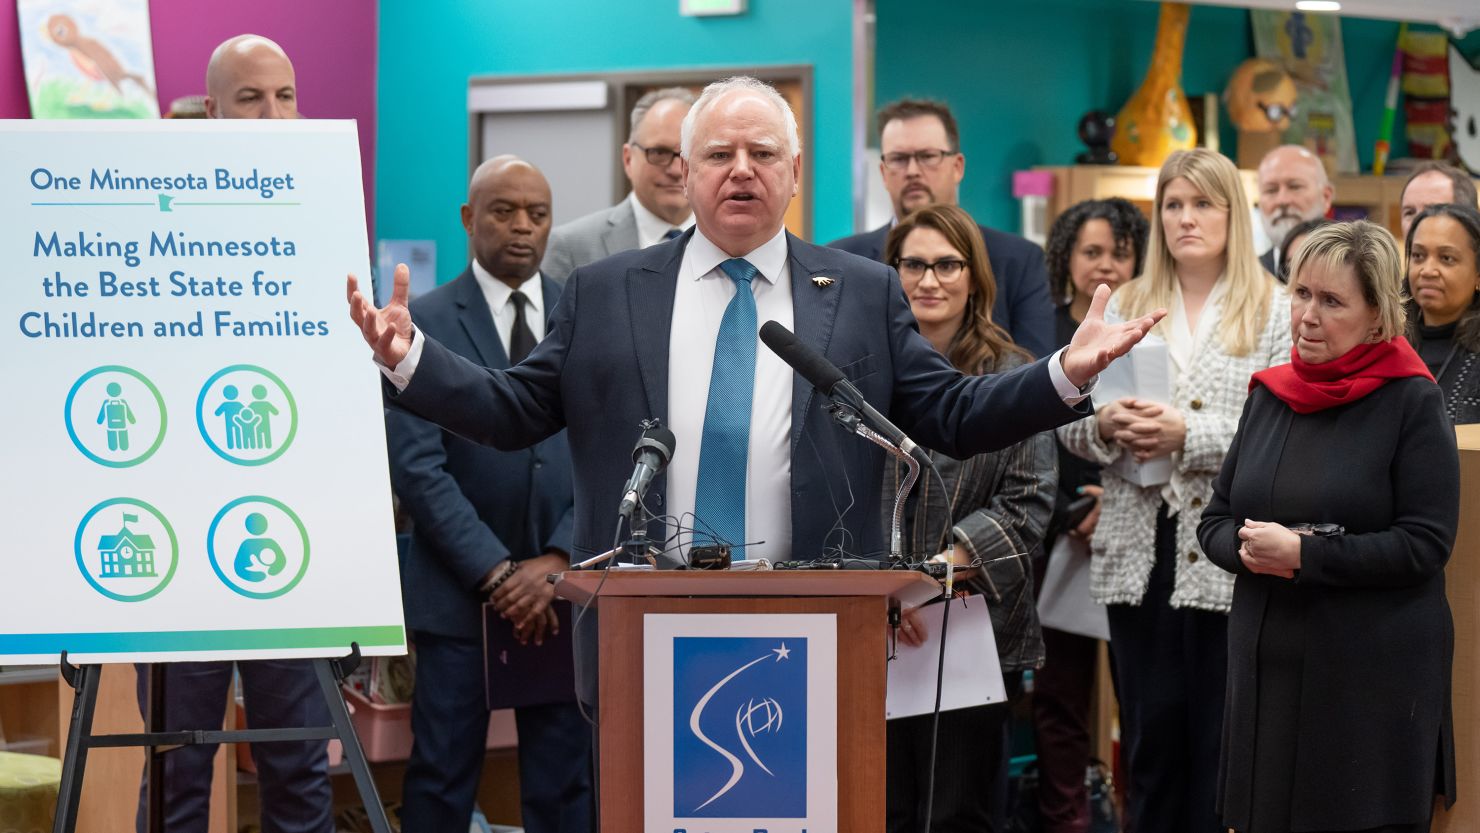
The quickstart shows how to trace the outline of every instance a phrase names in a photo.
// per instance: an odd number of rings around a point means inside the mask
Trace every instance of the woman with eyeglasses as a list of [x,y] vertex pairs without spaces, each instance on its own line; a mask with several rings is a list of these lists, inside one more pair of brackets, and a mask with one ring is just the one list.
[[[966,585],[987,604],[1009,697],[1018,689],[1022,670],[1040,666],[1044,653],[1032,591],[1030,557],[1039,547],[1053,506],[1056,476],[1052,435],[1043,433],[999,451],[958,460],[930,451],[941,480],[924,476],[914,488],[904,524],[903,549],[908,559],[952,558],[959,564],[981,564],[981,572]],[[885,243],[885,260],[897,269],[922,334],[964,374],[981,374],[1010,369],[1029,359],[990,318],[996,287],[980,230],[968,214],[954,205],[934,204],[910,213],[891,230]],[[1006,703],[941,712],[937,740],[931,833],[1005,830],[1008,759]],[[925,820],[932,722],[929,715],[891,720],[887,729],[887,826],[890,833],[919,833]],[[882,521],[887,524],[904,470],[898,463],[886,467]],[[919,646],[927,635],[919,615],[908,611],[896,635],[905,644]]]
[[[1086,773],[1092,758],[1090,718],[1100,640],[1044,626],[1043,631],[1046,655],[1044,666],[1034,674],[1033,708],[1038,769],[1038,805],[1043,833],[1085,833],[1091,822]],[[1149,225],[1141,211],[1123,198],[1081,201],[1058,216],[1049,232],[1045,256],[1052,296],[1057,304],[1055,316],[1057,343],[1065,346],[1087,313],[1093,293],[1101,284],[1115,290],[1138,275],[1144,266]],[[1055,506],[1044,548],[1052,557],[1087,558],[1087,543],[1100,517],[1100,466],[1070,453],[1056,442],[1059,475]],[[1065,548],[1056,545],[1060,535],[1075,539]],[[1081,603],[1091,606],[1095,602],[1086,596]]]
[[[1091,539],[1091,595],[1107,608],[1128,783],[1128,833],[1223,833],[1214,804],[1225,681],[1227,618],[1234,576],[1207,560],[1196,540],[1197,525],[1231,441],[1252,373],[1289,360],[1288,306],[1281,287],[1260,265],[1253,246],[1249,204],[1235,166],[1227,158],[1203,148],[1174,153],[1161,168],[1156,189],[1145,274],[1116,290],[1106,314],[1131,318],[1161,307],[1169,313],[1152,332],[1166,339],[1170,401],[1129,398],[1097,403],[1096,416],[1059,428],[1059,438],[1071,452],[1104,466],[1101,516]],[[1128,464],[1169,458],[1171,473],[1168,482],[1138,485]]]
[[1454,802],[1455,778],[1450,692],[1454,632],[1442,573],[1456,536],[1460,484],[1456,446],[1439,388],[1406,338],[1402,266],[1396,242],[1384,228],[1362,221],[1319,227],[1293,255],[1289,307],[1294,348],[1289,363],[1253,375],[1248,403],[1198,531],[1208,559],[1236,576],[1228,632],[1228,696],[1223,729],[1220,799],[1222,824],[1241,833],[1305,831],[1427,832],[1436,793]]
[[1447,417],[1455,424],[1480,423],[1480,211],[1462,204],[1440,204],[1428,207],[1416,216],[1409,230],[1407,288],[1411,299],[1408,303],[1409,342],[1416,348],[1443,391]]

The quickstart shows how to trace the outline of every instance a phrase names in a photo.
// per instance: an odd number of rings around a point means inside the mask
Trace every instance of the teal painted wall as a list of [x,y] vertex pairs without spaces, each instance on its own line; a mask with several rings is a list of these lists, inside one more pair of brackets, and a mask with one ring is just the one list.
[[[1030,3],[968,3],[957,0],[877,0],[876,104],[911,94],[945,99],[957,113],[968,163],[961,196],[963,205],[986,225],[1012,230],[1018,229],[1018,208],[1011,195],[1011,173],[1035,165],[1068,165],[1083,148],[1075,131],[1080,116],[1091,108],[1115,113],[1138,87],[1150,59],[1159,8],[1155,3],[1126,0],[1036,0]],[[1396,22],[1343,18],[1342,28],[1360,162],[1369,171],[1398,29]],[[1191,15],[1184,58],[1183,87],[1189,94],[1221,91],[1234,67],[1254,52],[1247,10],[1195,5]],[[1232,154],[1237,141],[1224,112],[1220,137],[1224,151]],[[1480,47],[1480,34],[1472,34],[1461,44],[1468,54]],[[1405,153],[1400,113],[1393,155]]]
[[441,280],[457,275],[466,250],[466,236],[458,220],[458,208],[465,196],[468,158],[466,104],[468,78],[475,75],[560,73],[739,65],[812,64],[814,71],[813,236],[824,241],[848,233],[852,225],[850,156],[852,0],[750,0],[748,14],[723,18],[684,18],[678,14],[678,0],[538,0],[529,4],[501,0],[449,0],[430,3],[384,0],[380,4],[377,236],[384,238],[435,239]]

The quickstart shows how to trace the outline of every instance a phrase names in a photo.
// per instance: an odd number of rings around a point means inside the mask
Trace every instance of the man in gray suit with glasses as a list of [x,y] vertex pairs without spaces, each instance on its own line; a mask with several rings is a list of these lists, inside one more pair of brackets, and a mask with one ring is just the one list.
[[677,236],[694,224],[693,216],[685,191],[679,163],[680,124],[694,102],[694,94],[686,88],[672,87],[650,91],[638,100],[631,113],[629,138],[622,148],[623,166],[632,188],[630,195],[615,206],[581,217],[552,230],[540,273],[560,284],[577,268],[623,251],[644,248]]

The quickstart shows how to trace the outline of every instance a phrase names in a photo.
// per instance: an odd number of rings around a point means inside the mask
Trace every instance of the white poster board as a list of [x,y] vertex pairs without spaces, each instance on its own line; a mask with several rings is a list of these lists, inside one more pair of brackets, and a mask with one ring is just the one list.
[[0,339],[9,394],[0,414],[0,436],[8,441],[0,497],[8,519],[5,581],[0,582],[0,664],[54,662],[63,649],[79,662],[334,656],[357,641],[366,655],[400,654],[405,647],[378,374],[346,312],[344,273],[370,274],[355,123],[322,121],[72,122],[0,121],[0,261],[4,263]]

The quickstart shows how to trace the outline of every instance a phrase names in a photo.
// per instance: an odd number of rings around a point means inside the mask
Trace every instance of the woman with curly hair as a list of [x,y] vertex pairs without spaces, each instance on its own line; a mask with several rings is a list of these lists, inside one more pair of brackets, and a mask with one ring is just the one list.
[[[1044,627],[1045,665],[1034,676],[1033,706],[1039,778],[1038,801],[1043,833],[1084,833],[1090,825],[1086,771],[1091,759],[1090,709],[1093,696],[1099,641],[1092,637]],[[1114,291],[1137,275],[1144,265],[1149,224],[1140,210],[1122,198],[1082,201],[1058,216],[1049,233],[1046,257],[1051,293],[1056,303],[1055,322],[1057,345],[1066,345],[1087,312],[1095,289],[1102,284]],[[1100,514],[1100,465],[1073,455],[1058,443],[1059,476],[1054,509],[1044,548],[1047,552],[1083,558]],[[1071,536],[1077,546],[1055,547],[1059,535]],[[1087,513],[1082,510],[1084,501],[1093,501]]]

